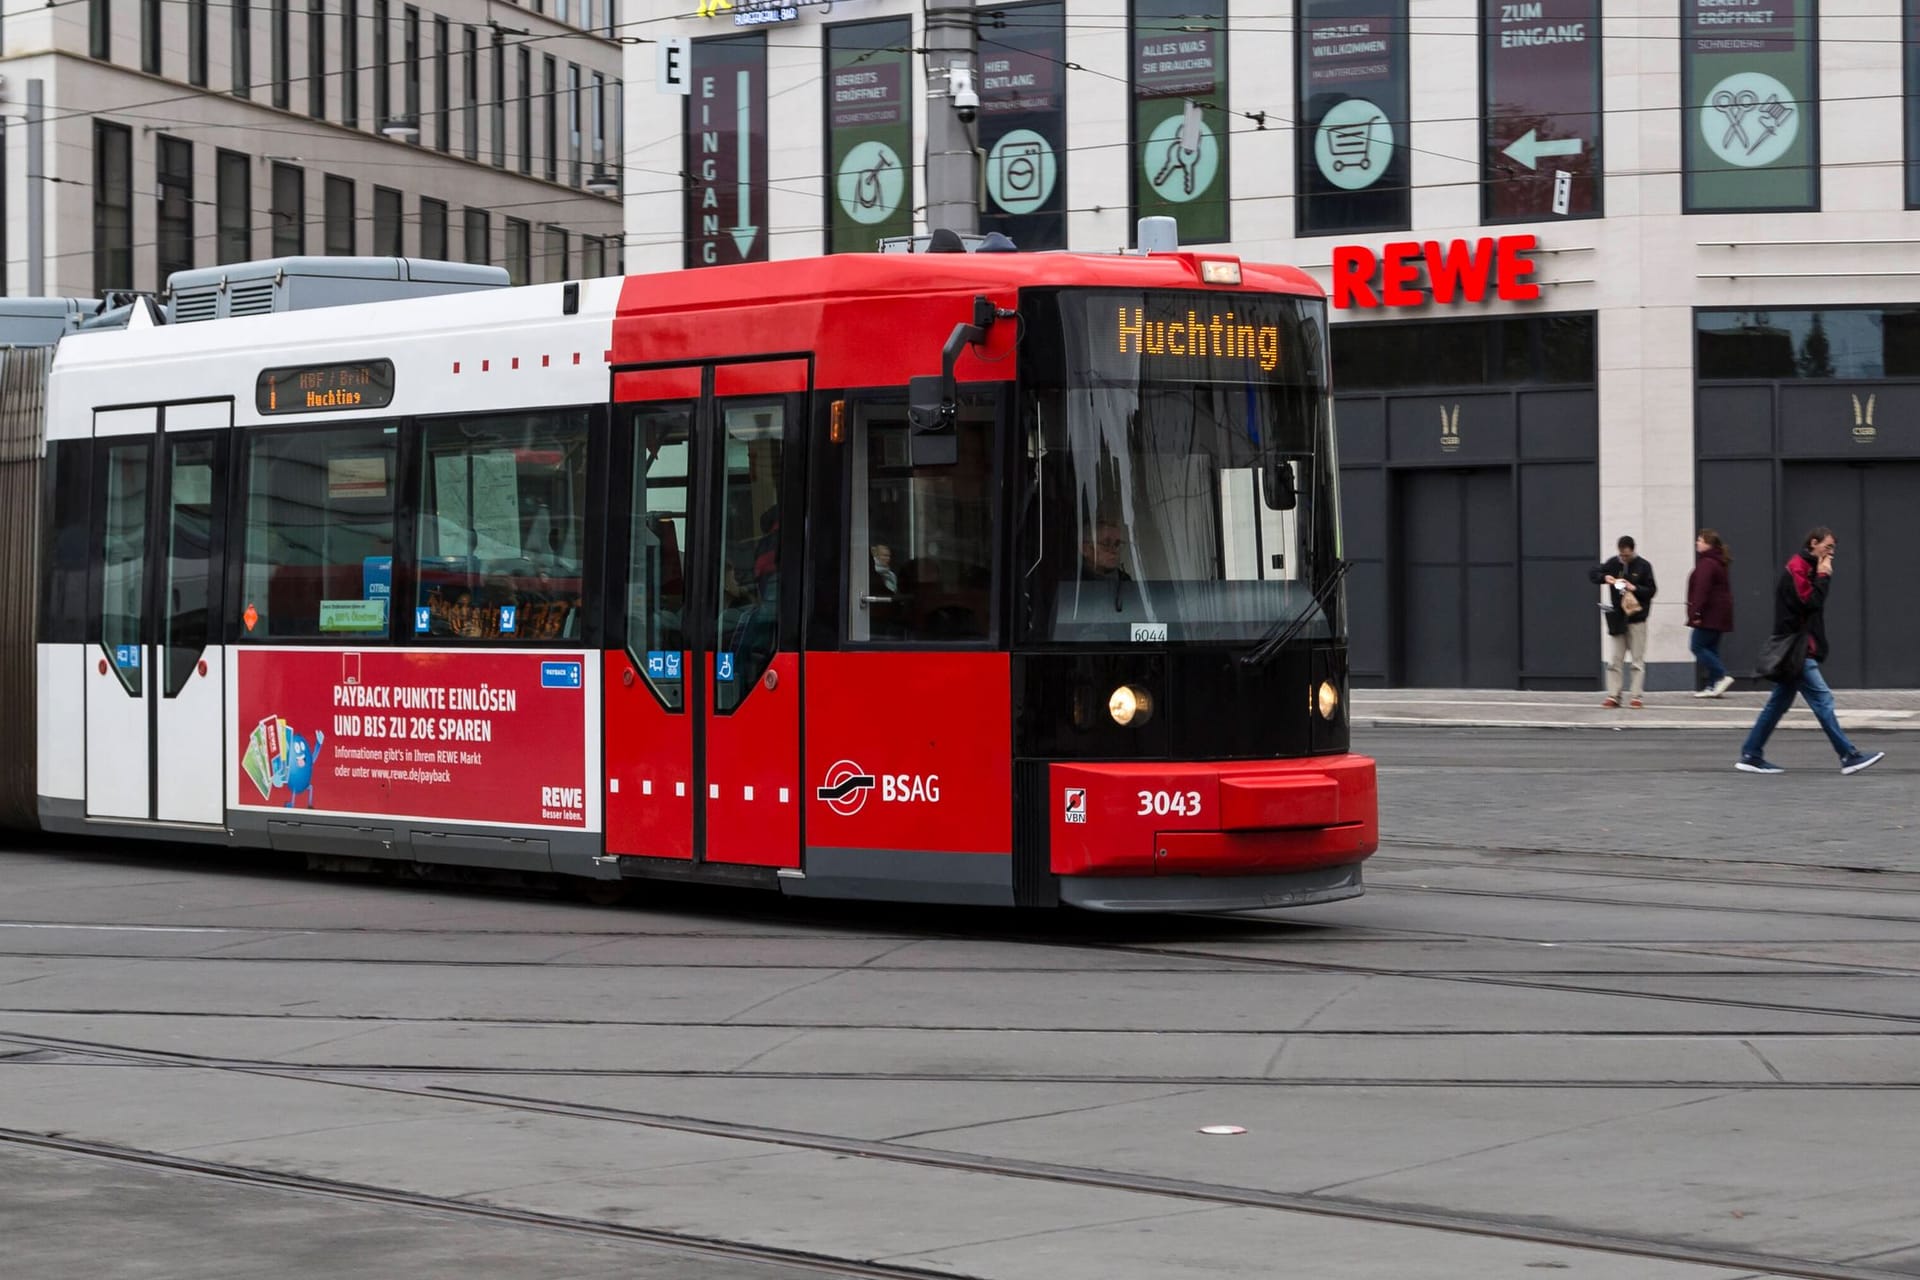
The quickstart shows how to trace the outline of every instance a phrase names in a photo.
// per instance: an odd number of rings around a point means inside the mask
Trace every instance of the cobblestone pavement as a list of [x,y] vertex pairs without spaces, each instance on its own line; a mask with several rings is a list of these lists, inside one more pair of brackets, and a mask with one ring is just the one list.
[[1866,773],[1842,777],[1830,747],[1819,733],[1781,733],[1769,747],[1769,756],[1789,771],[1781,776],[1757,776],[1734,771],[1740,732],[1570,733],[1546,729],[1462,728],[1430,723],[1422,727],[1368,727],[1364,721],[1355,730],[1354,747],[1379,761],[1383,849],[1401,845],[1725,860],[1884,871],[1920,871],[1920,797],[1916,797],[1920,739],[1862,731],[1857,744],[1889,752],[1886,760]]

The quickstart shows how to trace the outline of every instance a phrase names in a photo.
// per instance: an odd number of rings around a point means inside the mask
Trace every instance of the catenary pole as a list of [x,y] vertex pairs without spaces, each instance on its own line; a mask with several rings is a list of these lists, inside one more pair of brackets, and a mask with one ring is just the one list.
[[925,30],[928,95],[926,147],[927,226],[930,231],[944,227],[965,235],[978,231],[978,164],[971,117],[963,119],[951,92],[953,66],[958,63],[969,76],[977,65],[975,16],[973,0],[925,0]]

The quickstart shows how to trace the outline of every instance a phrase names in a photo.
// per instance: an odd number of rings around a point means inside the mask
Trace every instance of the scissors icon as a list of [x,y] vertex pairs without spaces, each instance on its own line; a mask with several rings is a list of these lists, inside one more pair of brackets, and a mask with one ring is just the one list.
[[1759,107],[1759,97],[1752,91],[1743,89],[1737,92],[1722,90],[1713,95],[1712,106],[1726,118],[1728,127],[1721,144],[1723,150],[1731,146],[1736,139],[1750,153],[1774,131],[1770,126],[1759,141],[1749,141],[1743,119]]

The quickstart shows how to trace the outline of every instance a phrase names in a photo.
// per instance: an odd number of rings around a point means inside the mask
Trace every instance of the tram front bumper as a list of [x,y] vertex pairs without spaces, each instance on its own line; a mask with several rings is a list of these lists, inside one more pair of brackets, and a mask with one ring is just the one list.
[[1334,888],[1327,876],[1307,874],[1352,867],[1352,889],[1337,896],[1358,892],[1358,863],[1378,848],[1377,784],[1373,759],[1346,754],[1282,760],[1181,764],[1052,764],[1049,769],[1050,867],[1062,880],[1062,898],[1074,900],[1071,880],[1158,877],[1249,877],[1276,881],[1272,891],[1286,897],[1286,878],[1299,877]]

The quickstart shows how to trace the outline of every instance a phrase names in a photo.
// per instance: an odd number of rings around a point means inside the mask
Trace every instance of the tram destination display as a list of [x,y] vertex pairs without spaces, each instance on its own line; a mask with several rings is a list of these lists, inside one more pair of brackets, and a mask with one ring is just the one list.
[[1068,331],[1083,330],[1072,357],[1094,381],[1227,383],[1311,381],[1316,357],[1305,348],[1314,347],[1313,327],[1296,302],[1245,295],[1102,293],[1062,303]]
[[263,415],[274,415],[345,410],[373,410],[387,407],[393,399],[395,380],[394,364],[388,359],[275,368],[262,371],[256,382],[256,411]]

